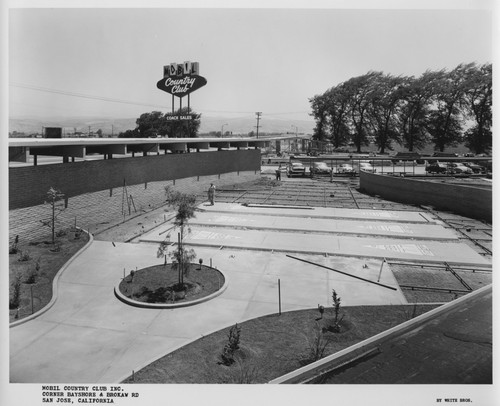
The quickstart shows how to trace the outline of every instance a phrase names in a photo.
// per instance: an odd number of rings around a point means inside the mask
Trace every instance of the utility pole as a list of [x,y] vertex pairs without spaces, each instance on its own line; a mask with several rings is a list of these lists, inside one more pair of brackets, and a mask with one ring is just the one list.
[[259,129],[259,125],[260,117],[262,114],[262,112],[256,112],[257,120],[256,132],[256,136],[258,139]]

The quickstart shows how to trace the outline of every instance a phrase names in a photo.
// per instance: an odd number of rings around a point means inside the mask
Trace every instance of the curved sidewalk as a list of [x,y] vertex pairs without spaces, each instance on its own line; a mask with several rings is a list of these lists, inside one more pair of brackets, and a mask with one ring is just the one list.
[[[196,248],[197,255],[225,272],[228,279],[228,288],[221,296],[200,305],[172,310],[141,309],[126,305],[115,297],[112,290],[125,271],[145,267],[158,262],[156,255],[157,244],[124,244],[94,241],[88,249],[72,262],[59,279],[57,301],[51,309],[35,319],[10,329],[10,382],[15,383],[51,383],[118,382],[155,359],[211,332],[248,319],[278,312],[278,279],[281,279],[282,311],[316,307],[318,303],[329,304],[332,286],[341,291],[356,289],[345,305],[367,304],[400,304],[406,302],[400,291],[391,291],[366,283],[362,283],[311,265],[303,266],[281,254]],[[377,279],[380,261],[353,261],[322,257],[325,265],[354,271],[366,263],[368,267],[362,271],[367,278]],[[385,272],[380,282],[393,286],[397,285],[390,272]]]

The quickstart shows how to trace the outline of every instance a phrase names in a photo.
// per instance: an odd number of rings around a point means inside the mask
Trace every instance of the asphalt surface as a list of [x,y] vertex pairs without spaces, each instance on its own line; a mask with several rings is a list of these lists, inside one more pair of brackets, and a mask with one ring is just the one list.
[[492,320],[492,290],[488,289],[483,293],[459,304],[452,309],[411,332],[399,336],[378,346],[378,352],[372,356],[321,376],[309,383],[322,384],[487,384],[493,384],[493,364],[492,349],[493,343]]

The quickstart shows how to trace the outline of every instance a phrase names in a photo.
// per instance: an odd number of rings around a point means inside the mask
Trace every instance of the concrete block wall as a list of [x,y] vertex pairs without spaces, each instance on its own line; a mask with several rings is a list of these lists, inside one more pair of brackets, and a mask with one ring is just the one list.
[[[67,208],[58,215],[56,225],[57,230],[65,229],[76,225],[94,233],[107,228],[111,225],[128,220],[139,214],[148,212],[164,205],[166,200],[165,186],[169,186],[174,190],[197,195],[205,198],[209,185],[213,182],[218,189],[231,185],[255,180],[260,178],[260,170],[254,171],[234,172],[217,175],[198,176],[180,179],[137,184],[126,188],[126,195],[132,196],[135,207],[131,207],[129,212],[123,186],[96,192],[83,194],[68,198]],[[9,211],[9,240],[13,241],[16,235],[20,235],[20,241],[27,241],[38,240],[42,238],[50,239],[50,227],[43,226],[40,220],[48,220],[51,214],[50,204],[42,204]]]
[[16,209],[42,204],[46,199],[46,194],[50,187],[54,187],[64,193],[68,198],[84,194],[107,190],[123,186],[124,182],[129,186],[168,180],[191,178],[201,176],[209,176],[250,171],[260,171],[260,150],[227,150],[180,154],[170,154],[78,162],[70,163],[9,168],[9,210]]
[[471,218],[492,222],[492,191],[483,188],[422,180],[376,174],[360,171],[360,189],[364,192],[374,195],[377,195],[385,199],[402,203],[431,206],[439,210],[450,211]]

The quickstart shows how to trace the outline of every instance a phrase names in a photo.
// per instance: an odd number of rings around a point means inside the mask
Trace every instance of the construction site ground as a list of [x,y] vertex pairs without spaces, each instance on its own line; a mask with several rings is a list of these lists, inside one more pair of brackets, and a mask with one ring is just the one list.
[[344,306],[447,302],[491,283],[491,225],[434,209],[398,204],[359,192],[357,178],[345,178],[331,183],[329,177],[285,179],[279,182],[264,176],[260,181],[243,184],[217,191],[215,206],[207,205],[205,193],[199,193],[197,214],[190,224],[191,232],[185,239],[186,244],[195,248],[197,256],[204,264],[216,267],[226,276],[227,288],[220,296],[198,305],[179,309],[143,309],[130,306],[117,299],[112,291],[128,271],[158,263],[156,253],[160,242],[170,235],[170,243],[176,243],[177,232],[172,223],[174,213],[171,208],[163,207],[108,226],[94,235],[95,240],[67,266],[60,276],[54,305],[42,315],[10,329],[10,382],[118,382],[148,363],[214,331],[253,318],[282,311],[316,308],[318,304],[331,305],[332,288],[342,297]]

